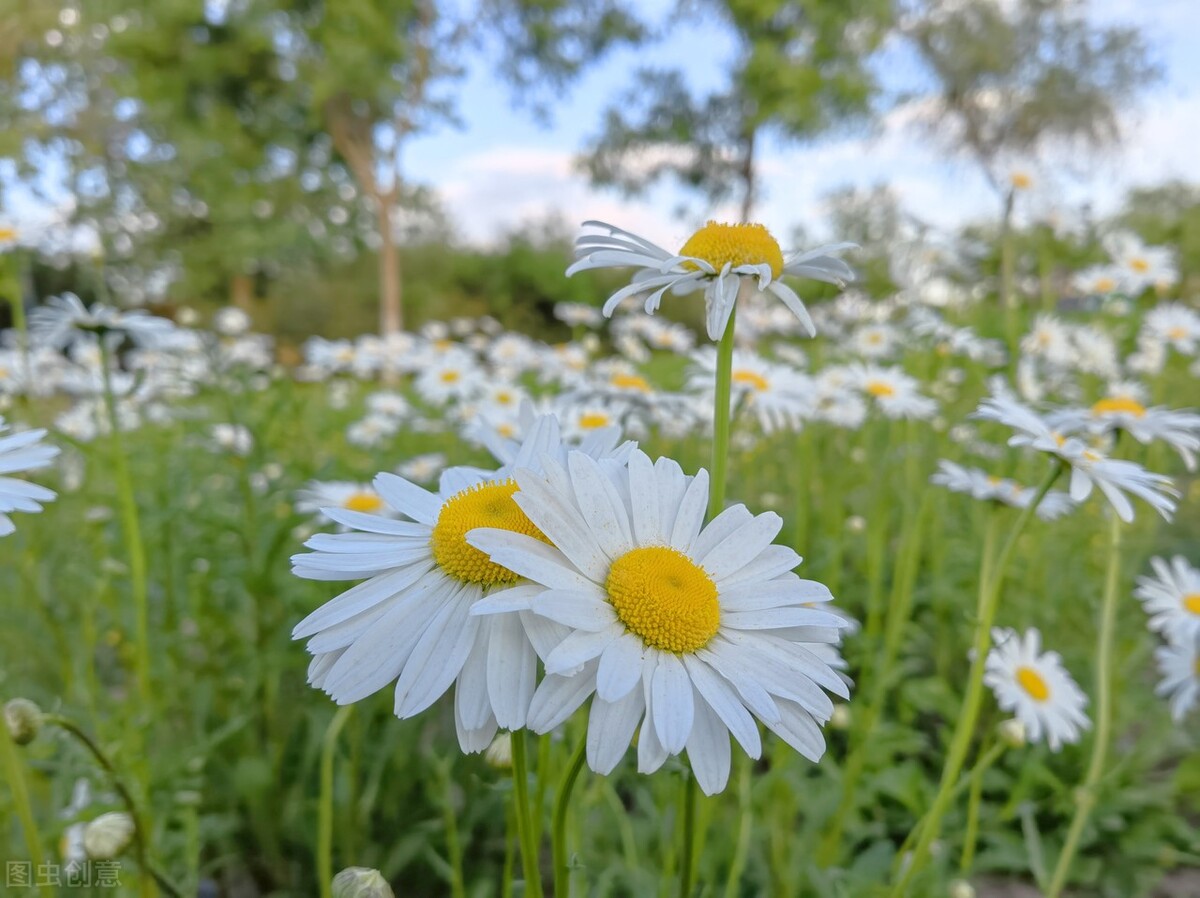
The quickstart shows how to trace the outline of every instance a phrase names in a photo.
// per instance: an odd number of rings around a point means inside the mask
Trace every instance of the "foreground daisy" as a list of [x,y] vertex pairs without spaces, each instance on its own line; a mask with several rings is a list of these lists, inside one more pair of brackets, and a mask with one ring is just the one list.
[[[459,742],[464,751],[483,751],[501,726],[507,729],[523,728],[535,684],[536,656],[530,638],[562,639],[567,631],[552,624],[513,616],[486,618],[470,616],[471,607],[492,590],[516,586],[520,575],[490,560],[464,540],[467,531],[486,526],[544,539],[539,529],[511,498],[517,487],[506,468],[492,473],[455,467],[443,472],[437,493],[430,492],[397,475],[381,472],[372,484],[389,513],[404,516],[403,521],[347,509],[325,508],[323,514],[352,532],[315,535],[306,544],[313,552],[292,557],[294,574],[313,580],[364,580],[309,615],[294,628],[293,639],[308,639],[307,649],[313,654],[308,680],[341,704],[356,702],[395,682],[395,714],[403,720],[427,709],[455,683],[455,718]],[[536,466],[540,459],[566,458],[556,418],[543,416],[532,423],[528,436],[512,457],[520,467]],[[597,456],[608,456],[616,437],[594,445]]]
[[797,294],[780,279],[785,274],[814,279],[841,286],[854,278],[853,270],[836,254],[857,247],[850,243],[829,244],[806,252],[792,252],[785,256],[777,241],[762,224],[727,224],[710,221],[690,237],[676,255],[619,227],[597,221],[586,221],[583,226],[603,229],[606,234],[586,234],[576,240],[577,261],[567,269],[567,276],[583,270],[614,267],[637,267],[632,283],[613,294],[604,305],[603,314],[609,318],[624,298],[649,291],[644,310],[653,315],[666,291],[681,295],[701,290],[705,293],[707,333],[711,340],[719,340],[724,333],[743,283],[775,295],[791,310],[811,337],[816,333],[811,317]]
[[1001,708],[1014,714],[1025,726],[1031,742],[1038,742],[1044,737],[1052,751],[1058,751],[1062,744],[1078,742],[1081,732],[1091,727],[1084,710],[1088,699],[1064,668],[1059,655],[1054,652],[1041,653],[1040,632],[1032,627],[1022,636],[1010,629],[997,628],[993,633],[994,646],[988,655],[985,666],[984,683],[992,689]]
[[1149,628],[1172,641],[1194,642],[1200,639],[1200,572],[1181,556],[1174,556],[1169,565],[1165,559],[1156,557],[1150,561],[1155,577],[1140,577],[1134,594],[1142,603],[1144,609],[1150,617]]
[[827,587],[791,573],[801,560],[791,548],[772,544],[783,523],[773,512],[754,516],[742,505],[731,507],[703,526],[709,482],[705,470],[688,478],[670,458],[654,461],[635,450],[627,468],[607,471],[587,454],[572,451],[565,464],[547,463],[542,474],[518,468],[516,502],[545,539],[509,529],[483,528],[469,533],[467,542],[488,554],[492,561],[539,584],[500,592],[474,605],[473,614],[504,621],[518,615],[562,625],[570,634],[543,655],[547,675],[533,700],[528,723],[536,733],[552,730],[592,695],[586,746],[589,766],[598,773],[609,774],[627,750],[640,722],[637,765],[643,774],[657,770],[668,758],[685,750],[702,791],[711,795],[725,788],[730,768],[730,732],[751,758],[762,753],[755,717],[811,761],[819,760],[826,746],[819,726],[831,717],[833,705],[825,690],[847,698],[847,685],[812,646],[836,643],[846,619],[816,607],[832,599]]
[[39,512],[43,509],[40,503],[54,500],[57,493],[44,487],[4,475],[46,467],[59,453],[59,449],[41,442],[47,431],[38,429],[3,436],[10,429],[0,415],[0,536],[5,536],[15,532],[15,526],[9,516],[9,512]]

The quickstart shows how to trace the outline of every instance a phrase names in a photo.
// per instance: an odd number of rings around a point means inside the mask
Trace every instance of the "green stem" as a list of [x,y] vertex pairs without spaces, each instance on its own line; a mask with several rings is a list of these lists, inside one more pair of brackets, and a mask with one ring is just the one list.
[[334,757],[338,736],[353,710],[353,705],[346,705],[339,708],[330,720],[322,740],[319,774],[320,782],[320,795],[318,808],[317,869],[321,898],[331,898],[333,877],[332,850],[334,787]]
[[683,812],[683,837],[679,884],[679,898],[690,898],[694,877],[694,870],[696,854],[696,809],[698,794],[698,784],[690,768],[682,791],[681,800]]
[[991,629],[997,609],[1002,583],[1018,539],[1049,489],[1065,467],[1057,458],[1034,498],[1016,519],[981,595],[973,645],[972,659],[967,688],[944,765],[938,791],[928,812],[910,862],[891,892],[892,898],[899,898],[907,893],[910,883],[927,861],[933,841],[939,836],[941,821],[949,806],[952,792],[964,764],[983,699],[983,674],[987,656],[991,646]]
[[1117,601],[1120,574],[1121,520],[1112,513],[1105,588],[1101,610],[1097,649],[1097,665],[1095,677],[1096,705],[1096,727],[1090,760],[1083,783],[1076,792],[1076,809],[1050,884],[1046,892],[1047,898],[1057,898],[1064,887],[1084,829],[1096,802],[1096,788],[1103,773],[1109,744],[1112,721],[1112,659],[1116,625]]
[[748,759],[742,758],[739,764],[738,785],[739,828],[723,898],[737,898],[740,890],[741,878],[746,864],[752,832],[751,768]]
[[[983,777],[990,764],[981,762],[977,764],[968,779],[969,785],[967,812],[967,820],[960,863],[960,871],[964,876],[970,873],[973,863],[978,837],[980,808],[982,800]],[[997,758],[1004,746],[998,743],[990,748],[985,757],[994,753]]]
[[110,432],[110,444],[129,565],[131,586],[135,617],[135,666],[138,691],[144,713],[150,709],[151,700],[148,607],[147,563],[134,487],[121,433],[116,397],[112,382],[111,367],[111,353],[106,341],[106,334],[100,334],[98,342],[100,347],[104,401]]
[[570,891],[570,873],[566,845],[566,825],[569,802],[575,783],[584,763],[586,750],[586,739],[580,739],[560,782],[553,809],[552,848],[554,874],[554,898],[568,898]]
[[[37,868],[42,863],[42,840],[32,810],[32,806],[21,763],[17,750],[5,721],[0,719],[0,760],[3,764],[4,774],[9,784],[16,810],[16,814],[21,826],[30,862]],[[4,714],[0,707],[0,718]]]
[[521,849],[526,898],[543,898],[543,889],[541,879],[537,843],[534,834],[529,802],[528,769],[525,730],[521,729],[512,732],[512,773],[516,803],[517,825]]
[[149,861],[149,841],[148,832],[141,813],[130,791],[117,772],[113,764],[92,738],[69,719],[56,715],[46,715],[45,724],[58,726],[78,741],[92,756],[97,763],[108,775],[133,823],[133,842],[135,857],[139,866],[147,875],[140,880],[140,890],[143,898],[154,895],[153,883],[157,883],[171,898],[182,898],[180,891],[163,876]]
[[723,510],[726,488],[727,466],[730,435],[732,365],[736,310],[730,316],[728,326],[718,345],[716,379],[714,397],[714,429],[710,481],[709,518],[713,518]]

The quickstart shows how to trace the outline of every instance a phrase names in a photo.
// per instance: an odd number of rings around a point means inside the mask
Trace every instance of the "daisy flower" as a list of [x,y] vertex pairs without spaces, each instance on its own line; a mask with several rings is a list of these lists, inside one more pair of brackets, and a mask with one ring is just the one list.
[[[931,483],[942,486],[953,492],[965,493],[980,501],[992,501],[1018,508],[1026,508],[1036,495],[1036,490],[1021,485],[1007,478],[1001,478],[976,468],[967,468],[942,458],[938,463],[938,469],[930,478]],[[1074,506],[1068,495],[1060,491],[1048,491],[1035,511],[1042,520],[1053,520],[1069,512]]]
[[426,453],[421,455],[415,456],[397,467],[395,472],[402,477],[419,484],[427,483],[433,480],[446,465],[446,456],[441,453]]
[[78,296],[72,293],[65,293],[60,296],[51,297],[45,304],[32,310],[28,318],[30,338],[34,343],[62,348],[74,341],[81,334],[123,334],[140,346],[151,346],[168,337],[175,328],[173,322],[161,317],[152,316],[142,310],[124,311],[101,304],[95,304],[89,309]]
[[[731,403],[734,408],[743,402],[748,411],[756,416],[764,432],[769,433],[781,429],[799,430],[804,419],[811,416],[814,410],[815,392],[811,378],[782,365],[774,364],[749,351],[735,350],[732,357],[731,380]],[[688,389],[712,397],[716,385],[717,354],[714,348],[706,347],[693,354],[693,365],[687,381]]]
[[312,480],[296,494],[295,511],[306,514],[316,514],[326,521],[333,520],[324,514],[325,508],[334,508],[369,514],[388,514],[383,499],[371,485],[349,481],[324,481]]
[[565,626],[569,635],[543,655],[547,674],[532,702],[528,725],[537,733],[555,728],[592,695],[586,746],[589,766],[607,775],[624,755],[639,724],[638,767],[643,774],[655,771],[670,757],[686,750],[701,790],[712,795],[726,786],[730,764],[730,732],[750,757],[758,758],[762,748],[755,718],[810,760],[819,760],[826,746],[819,726],[830,719],[834,706],[824,690],[846,698],[849,690],[831,666],[813,652],[811,643],[836,643],[845,618],[818,607],[832,599],[826,586],[791,573],[802,560],[790,547],[771,544],[783,525],[780,516],[770,512],[754,516],[742,504],[731,507],[703,526],[708,490],[707,472],[688,478],[674,461],[632,452],[627,469],[607,470],[583,452],[570,452],[566,464],[547,463],[542,474],[518,468],[516,500],[546,541],[509,529],[482,528],[469,534],[467,541],[501,565],[538,584],[497,594],[477,604],[472,613],[504,620],[515,613]]
[[984,400],[972,417],[999,422],[1016,431],[1008,442],[1010,446],[1024,446],[1056,456],[1071,469],[1069,495],[1074,502],[1083,502],[1097,487],[1125,523],[1133,521],[1133,507],[1126,494],[1142,499],[1167,519],[1174,513],[1178,493],[1168,477],[1150,472],[1135,462],[1109,458],[1076,438],[1065,435],[1053,427],[1047,419],[1011,396],[1000,394]]
[[61,452],[58,448],[41,442],[46,433],[43,429],[25,431],[4,435],[10,429],[0,415],[0,536],[5,536],[15,532],[15,526],[7,513],[16,512],[36,513],[43,510],[40,503],[54,500],[57,494],[47,488],[6,475],[46,467]]
[[1091,726],[1084,710],[1089,700],[1063,667],[1060,656],[1055,652],[1042,653],[1040,632],[1034,627],[1021,636],[1011,629],[998,628],[992,631],[994,645],[986,659],[983,682],[992,689],[1001,708],[1014,714],[1025,726],[1031,743],[1040,741],[1044,736],[1051,750],[1057,752],[1062,744],[1078,742],[1082,732]]
[[211,446],[217,451],[226,452],[240,456],[248,456],[253,448],[254,440],[250,431],[244,426],[226,423],[216,423],[210,429]]
[[1115,392],[1097,401],[1088,409],[1069,409],[1048,417],[1049,421],[1065,429],[1078,429],[1100,436],[1122,430],[1144,445],[1159,439],[1172,447],[1181,457],[1189,471],[1196,470],[1195,452],[1200,449],[1200,415],[1188,410],[1175,410],[1160,406],[1146,407],[1137,395],[1127,392]]
[[1144,576],[1139,578],[1134,596],[1142,602],[1145,612],[1150,615],[1149,628],[1162,634],[1172,641],[1194,642],[1200,638],[1200,572],[1181,556],[1174,556],[1169,563],[1163,558],[1157,557],[1150,559],[1155,577]]
[[915,379],[897,367],[886,368],[872,365],[862,365],[852,368],[851,375],[852,383],[873,399],[875,403],[887,418],[904,418],[927,419],[937,412],[937,402],[919,393]]
[[[324,513],[351,532],[315,535],[305,545],[314,551],[292,557],[294,574],[313,580],[363,580],[306,617],[292,630],[294,639],[307,639],[310,653],[309,682],[341,704],[356,702],[395,682],[394,714],[404,720],[428,708],[455,683],[455,728],[463,751],[485,750],[499,726],[509,729],[523,728],[536,680],[536,655],[531,640],[562,640],[567,630],[529,615],[483,618],[470,615],[471,607],[494,589],[541,591],[537,586],[518,586],[520,576],[467,543],[466,533],[481,526],[524,534],[540,544],[544,534],[512,499],[517,487],[507,467],[491,473],[455,467],[443,472],[437,492],[430,492],[395,474],[380,473],[372,484],[389,511],[403,519],[330,508]],[[556,419],[546,415],[535,422],[511,461],[523,469],[565,454]],[[614,440],[592,446],[597,456],[611,460]]]
[[583,226],[603,229],[605,234],[586,234],[576,240],[577,261],[567,269],[567,276],[583,270],[614,267],[637,267],[632,283],[610,296],[601,312],[609,318],[623,299],[648,291],[644,311],[653,315],[667,290],[679,296],[703,289],[706,303],[706,329],[711,340],[719,340],[724,333],[743,282],[760,291],[770,292],[790,309],[811,337],[816,332],[810,315],[797,294],[780,279],[786,274],[823,281],[841,287],[854,278],[853,270],[836,254],[857,246],[848,242],[828,245],[805,252],[784,254],[777,241],[762,224],[726,224],[709,221],[686,241],[678,253],[672,253],[636,235],[604,222],[586,221]]
[[1168,700],[1173,719],[1180,722],[1200,701],[1200,644],[1195,640],[1184,640],[1170,643],[1155,650],[1155,656],[1162,678],[1156,688],[1156,694]]
[[1142,335],[1157,344],[1168,344],[1178,352],[1187,355],[1194,354],[1200,341],[1200,313],[1180,303],[1163,303],[1147,313],[1144,320]]

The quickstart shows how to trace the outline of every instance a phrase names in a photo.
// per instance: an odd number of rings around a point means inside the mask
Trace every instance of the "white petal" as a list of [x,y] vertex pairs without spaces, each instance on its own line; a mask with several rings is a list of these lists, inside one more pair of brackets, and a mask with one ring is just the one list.
[[545,663],[547,674],[572,675],[587,662],[599,657],[609,645],[621,635],[623,628],[618,622],[598,632],[578,630],[562,641],[550,654]]
[[735,572],[752,560],[775,539],[782,527],[782,518],[773,512],[766,512],[757,516],[727,536],[704,556],[695,556],[712,578],[719,581]]
[[435,524],[442,504],[439,497],[395,474],[381,473],[373,479],[373,486],[382,498],[393,508],[403,513],[414,520],[431,526]]
[[644,699],[640,690],[634,690],[618,701],[611,703],[598,698],[593,700],[589,716],[586,748],[588,765],[594,772],[604,775],[611,773],[629,746],[634,732],[645,711]]
[[664,748],[671,754],[677,754],[683,750],[691,731],[693,719],[693,692],[690,680],[683,665],[675,655],[663,652],[660,656],[651,684],[651,699],[648,705],[648,716],[652,721],[656,733]]
[[405,719],[425,710],[445,692],[457,677],[471,649],[482,620],[469,615],[469,605],[458,594],[452,599],[450,605],[453,612],[440,621],[435,620],[421,637],[397,683],[394,710],[397,717]]
[[535,733],[543,734],[558,727],[570,717],[594,691],[594,672],[586,669],[582,672],[571,677],[547,675],[538,686],[530,706],[527,725]]
[[694,655],[687,655],[683,660],[694,685],[700,695],[751,758],[756,759],[761,756],[761,740],[758,729],[752,717],[738,697],[734,688],[709,666]]
[[609,559],[615,559],[625,552],[632,542],[632,535],[623,502],[609,478],[605,475],[596,461],[579,451],[572,451],[567,459],[575,497],[584,520],[596,542]]
[[599,661],[596,689],[598,697],[606,701],[613,702],[623,697],[638,684],[642,673],[643,656],[645,649],[641,639],[631,633],[624,633],[606,647]]
[[722,791],[727,784],[731,758],[729,732],[701,696],[695,696],[694,711],[694,723],[686,747],[689,761],[702,792],[710,796]]
[[594,589],[589,591],[577,590],[547,590],[533,600],[532,609],[535,613],[572,628],[596,632],[606,629],[617,621],[615,612],[610,604],[602,599]]

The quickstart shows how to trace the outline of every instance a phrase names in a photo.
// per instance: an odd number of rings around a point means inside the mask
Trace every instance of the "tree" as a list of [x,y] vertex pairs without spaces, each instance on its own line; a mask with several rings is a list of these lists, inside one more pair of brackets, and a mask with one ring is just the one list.
[[1088,20],[1084,6],[1072,0],[917,0],[901,18],[901,29],[921,58],[934,87],[925,101],[925,121],[941,139],[977,160],[1002,201],[1001,232],[1001,295],[1010,307],[1012,302],[1011,222],[1016,193],[1026,184],[1026,176],[1012,167],[1055,145],[1075,151],[1088,151],[1111,145],[1120,138],[1120,111],[1159,74],[1140,33],[1132,27],[1098,25]]
[[811,0],[802,4],[785,0],[708,0],[699,7],[725,23],[735,35],[738,50],[723,87],[706,95],[694,95],[679,70],[639,69],[634,86],[604,113],[602,131],[590,147],[583,163],[594,182],[634,193],[669,175],[713,202],[738,198],[743,221],[751,217],[758,192],[756,169],[761,141],[767,133],[791,141],[809,141],[837,126],[867,115],[878,86],[867,62],[886,32],[890,17],[889,0]]

